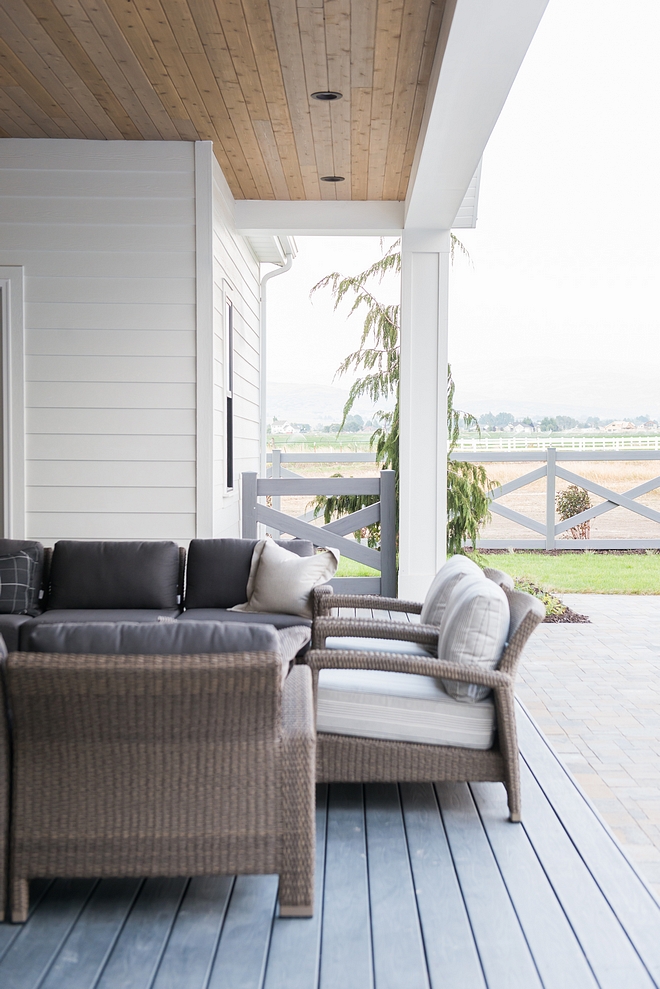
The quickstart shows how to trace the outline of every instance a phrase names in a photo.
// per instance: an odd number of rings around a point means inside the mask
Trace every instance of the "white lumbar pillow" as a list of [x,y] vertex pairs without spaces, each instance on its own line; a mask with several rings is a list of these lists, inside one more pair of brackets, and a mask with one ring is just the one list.
[[455,555],[448,560],[437,573],[427,593],[419,620],[424,624],[440,625],[443,619],[448,601],[456,585],[466,576],[484,576],[479,566],[467,557],[462,555]]
[[[494,669],[498,664],[507,639],[510,620],[508,600],[502,588],[481,575],[477,577],[466,576],[454,588],[446,609],[440,635],[438,652],[441,659],[460,664],[477,664],[487,669]],[[489,695],[490,689],[484,686],[442,679],[442,683],[448,694],[458,700],[471,703],[481,700]]]
[[248,601],[229,610],[244,612],[279,613],[296,615],[312,619],[311,594],[313,588],[328,581],[335,574],[340,556],[339,550],[331,549],[321,549],[313,557],[300,557],[275,543],[271,537],[258,541],[253,553],[247,588]]

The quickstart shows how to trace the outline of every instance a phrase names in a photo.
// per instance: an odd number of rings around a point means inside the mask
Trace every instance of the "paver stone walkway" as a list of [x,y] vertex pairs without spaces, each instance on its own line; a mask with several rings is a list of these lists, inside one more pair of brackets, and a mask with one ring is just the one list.
[[561,597],[571,608],[590,617],[592,624],[541,624],[526,647],[518,687],[519,696],[577,780],[621,842],[654,893],[660,898],[660,596],[610,595],[565,595]]

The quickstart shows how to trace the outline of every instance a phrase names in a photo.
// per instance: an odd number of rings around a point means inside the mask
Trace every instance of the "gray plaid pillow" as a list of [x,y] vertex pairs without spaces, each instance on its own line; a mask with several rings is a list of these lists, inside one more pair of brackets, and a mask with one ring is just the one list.
[[34,610],[38,597],[39,589],[35,585],[35,578],[38,564],[35,551],[28,550],[0,557],[0,614],[25,614]]

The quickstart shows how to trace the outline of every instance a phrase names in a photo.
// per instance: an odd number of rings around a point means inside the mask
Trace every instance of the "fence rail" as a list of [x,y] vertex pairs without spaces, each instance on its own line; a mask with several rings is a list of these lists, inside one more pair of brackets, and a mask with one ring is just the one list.
[[533,450],[542,451],[551,447],[560,450],[591,451],[609,450],[614,451],[626,451],[639,450],[660,451],[660,435],[638,436],[619,436],[615,435],[601,436],[586,436],[562,437],[525,435],[523,436],[470,438],[460,437],[455,452],[491,452],[495,451],[510,452]]
[[[258,478],[257,473],[243,473],[242,478],[242,534],[244,538],[257,538],[258,524],[262,523],[274,534],[286,533],[291,536],[311,540],[316,546],[323,545],[339,549],[343,556],[380,571],[380,577],[335,577],[331,582],[334,589],[346,593],[378,594],[395,597],[396,589],[395,472],[382,470],[377,478],[320,478],[284,477]],[[259,502],[260,497],[273,497],[273,502],[283,496],[373,495],[379,498],[378,502],[322,526],[313,525],[304,518],[295,518]],[[381,549],[375,550],[346,537],[362,528],[380,521]]]

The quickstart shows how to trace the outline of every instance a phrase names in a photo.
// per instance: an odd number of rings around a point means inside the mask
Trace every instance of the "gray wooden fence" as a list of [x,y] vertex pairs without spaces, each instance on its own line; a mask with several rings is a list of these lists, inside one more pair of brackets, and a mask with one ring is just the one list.
[[[660,513],[636,501],[642,495],[660,487],[660,475],[623,493],[615,492],[561,465],[568,461],[633,461],[660,460],[660,451],[650,450],[613,451],[609,450],[590,451],[560,450],[550,447],[544,451],[537,450],[497,452],[489,451],[472,452],[463,450],[454,452],[453,459],[476,462],[535,462],[546,460],[543,465],[493,490],[491,494],[490,511],[539,534],[543,539],[478,539],[478,546],[485,549],[506,548],[558,550],[593,549],[631,549],[660,548],[660,539],[557,539],[561,534],[582,523],[604,514],[618,507],[622,507],[654,522],[660,523]],[[555,522],[556,478],[561,478],[604,499],[602,503],[561,522]],[[546,522],[541,522],[499,503],[500,498],[546,476]]]
[[[485,548],[554,549],[560,550],[591,549],[660,549],[660,539],[556,539],[563,533],[585,521],[599,516],[618,507],[622,507],[654,522],[660,523],[660,512],[638,503],[637,498],[660,487],[660,475],[620,494],[567,469],[562,463],[573,461],[634,461],[660,460],[655,437],[626,437],[626,449],[562,449],[551,447],[545,449],[457,450],[451,455],[454,460],[489,463],[506,462],[545,462],[539,467],[491,492],[491,511],[538,534],[542,539],[486,539],[478,541],[478,547]],[[338,463],[375,462],[374,453],[284,453],[278,449],[268,455],[273,476],[299,477],[283,465],[287,463]],[[606,500],[602,503],[565,521],[555,522],[555,501],[557,476]],[[504,496],[543,477],[547,477],[545,522],[539,521],[498,503]],[[640,448],[632,448],[632,442],[639,442]],[[609,436],[603,442],[614,442]]]
[[[367,593],[395,597],[397,592],[396,569],[396,535],[395,472],[388,470],[373,478],[304,478],[297,476],[261,478],[255,473],[242,473],[242,533],[244,538],[257,538],[258,523],[264,524],[272,534],[286,533],[291,536],[311,540],[317,546],[322,545],[338,549],[344,556],[380,571],[380,577],[339,577],[331,582],[336,591],[347,593]],[[295,518],[279,511],[279,501],[282,496],[300,496],[312,496],[324,495],[377,495],[380,501],[320,527],[312,524],[304,518]],[[381,522],[381,550],[372,549],[346,536],[376,522]],[[258,499],[271,496],[274,508],[260,503]],[[301,455],[295,455],[298,463]]]

